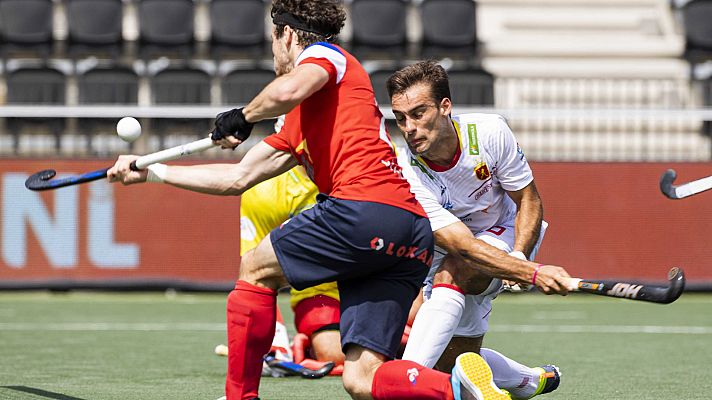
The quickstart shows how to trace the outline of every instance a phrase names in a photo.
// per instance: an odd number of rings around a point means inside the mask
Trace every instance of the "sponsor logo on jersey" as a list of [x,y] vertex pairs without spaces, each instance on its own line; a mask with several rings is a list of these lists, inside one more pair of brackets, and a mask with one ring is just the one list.
[[469,155],[479,155],[479,147],[478,143],[477,134],[476,124],[468,124],[467,129],[469,141]]
[[477,191],[475,192],[474,196],[474,200],[476,201],[480,199],[480,198],[491,190],[493,186],[492,182],[489,182],[489,183],[483,186]]
[[476,177],[480,180],[486,180],[490,178],[491,174],[485,162],[480,162],[474,169],[474,173]]

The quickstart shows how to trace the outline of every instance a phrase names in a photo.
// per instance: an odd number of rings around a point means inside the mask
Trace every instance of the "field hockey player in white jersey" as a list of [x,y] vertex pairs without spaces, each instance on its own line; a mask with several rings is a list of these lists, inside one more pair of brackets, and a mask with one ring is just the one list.
[[530,262],[542,240],[546,225],[543,221],[543,207],[529,166],[511,131],[501,116],[492,114],[468,114],[453,116],[447,72],[434,61],[425,61],[405,67],[392,75],[387,84],[396,121],[408,145],[408,150],[399,155],[399,162],[430,219],[436,242],[436,255],[424,289],[425,302],[418,311],[403,358],[446,371],[457,362],[455,357],[464,351],[478,351],[492,369],[495,384],[518,400],[553,391],[559,385],[559,370],[552,365],[531,369],[495,351],[481,347],[483,337],[487,330],[492,301],[503,288],[502,279],[533,285],[546,294],[567,294],[567,272],[561,267]]

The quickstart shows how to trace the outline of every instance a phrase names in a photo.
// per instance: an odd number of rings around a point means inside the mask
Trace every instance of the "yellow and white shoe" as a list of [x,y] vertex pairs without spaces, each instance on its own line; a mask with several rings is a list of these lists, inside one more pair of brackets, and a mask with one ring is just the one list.
[[506,392],[499,389],[494,383],[492,372],[486,362],[476,353],[468,352],[470,353],[464,353],[457,357],[451,376],[451,383],[455,400],[510,400],[510,396]]

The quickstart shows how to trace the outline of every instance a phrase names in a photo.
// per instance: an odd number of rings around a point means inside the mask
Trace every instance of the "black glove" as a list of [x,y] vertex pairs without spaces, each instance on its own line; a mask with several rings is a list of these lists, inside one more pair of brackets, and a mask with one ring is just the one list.
[[211,134],[211,138],[216,141],[224,138],[228,136],[233,136],[242,141],[246,140],[250,135],[254,125],[255,124],[247,122],[243,113],[243,108],[234,109],[218,114],[215,121],[215,128]]

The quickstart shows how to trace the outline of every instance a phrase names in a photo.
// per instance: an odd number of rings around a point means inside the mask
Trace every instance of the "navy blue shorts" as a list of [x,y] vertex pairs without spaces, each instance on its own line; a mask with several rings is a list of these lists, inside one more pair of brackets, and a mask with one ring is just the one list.
[[393,358],[398,348],[411,305],[427,275],[433,252],[433,238],[429,220],[399,208],[379,203],[343,200],[320,194],[317,198],[317,204],[271,232],[270,238],[279,262],[289,283],[295,288],[301,290],[321,283],[338,281],[341,309],[340,333],[344,349],[350,344],[356,344]]

